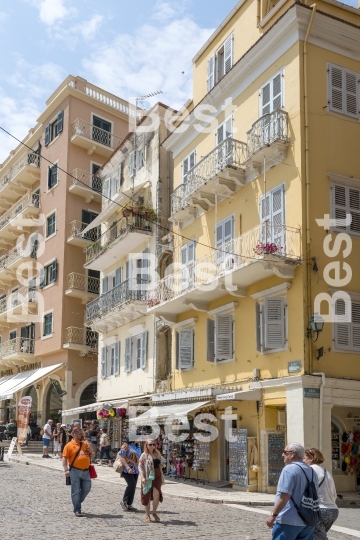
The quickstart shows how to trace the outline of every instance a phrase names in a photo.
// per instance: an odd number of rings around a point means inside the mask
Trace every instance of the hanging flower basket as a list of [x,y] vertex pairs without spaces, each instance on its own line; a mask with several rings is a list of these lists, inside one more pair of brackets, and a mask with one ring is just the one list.
[[279,246],[274,243],[260,243],[262,242],[258,243],[254,249],[255,254],[258,255],[272,255],[281,252],[283,246]]

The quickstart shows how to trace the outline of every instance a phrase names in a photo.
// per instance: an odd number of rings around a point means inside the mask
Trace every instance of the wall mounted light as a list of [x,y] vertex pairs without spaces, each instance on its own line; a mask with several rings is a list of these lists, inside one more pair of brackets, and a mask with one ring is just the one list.
[[[312,342],[316,342],[319,336],[319,334],[323,329],[324,325],[324,321],[320,315],[316,314],[310,319],[309,324],[309,328],[308,326],[307,331],[306,336],[311,339]],[[315,340],[314,338],[315,335]]]

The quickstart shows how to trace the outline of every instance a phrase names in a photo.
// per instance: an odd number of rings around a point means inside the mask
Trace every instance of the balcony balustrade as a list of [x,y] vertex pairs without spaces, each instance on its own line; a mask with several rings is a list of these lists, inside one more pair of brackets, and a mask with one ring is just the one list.
[[64,348],[75,350],[82,351],[86,354],[88,352],[93,354],[97,354],[98,350],[98,333],[86,328],[69,327],[65,329],[64,344]]
[[121,258],[128,253],[144,242],[145,238],[144,235],[148,235],[152,234],[152,226],[150,221],[141,215],[134,215],[128,218],[123,218],[117,223],[106,231],[97,241],[85,248],[86,260],[84,267],[100,271],[106,269],[113,261],[115,253],[117,258]]
[[90,276],[88,276],[72,272],[67,277],[67,285],[65,295],[81,299],[83,302],[87,302],[99,295],[100,289],[100,279]]
[[96,241],[100,236],[100,227],[95,227],[83,234],[84,229],[90,224],[75,220],[69,224],[69,229],[67,242],[72,245],[75,245],[83,248],[89,245],[89,243]]
[[1,275],[1,280],[7,279],[12,281],[15,272],[19,265],[25,262],[36,260],[37,256],[38,243],[31,243],[24,248],[20,245],[18,245],[13,248],[6,254],[0,257],[0,273],[6,270],[6,275]]
[[204,309],[208,302],[228,294],[241,297],[246,296],[246,287],[274,274],[283,278],[293,278],[296,265],[300,264],[301,241],[300,236],[300,230],[282,225],[266,222],[256,227],[244,234],[220,246],[218,250],[182,267],[159,281],[149,289],[147,304],[150,311],[167,313],[174,316],[192,308],[197,309]]
[[10,209],[0,216],[0,230],[2,237],[13,238],[24,233],[22,227],[33,227],[38,226],[38,221],[36,218],[39,214],[40,194],[28,192],[10,208]]
[[33,360],[35,341],[36,340],[28,338],[22,337],[18,337],[11,340],[6,341],[0,345],[0,360],[24,360],[29,359]]
[[70,180],[71,180],[71,184],[69,188],[70,192],[75,194],[84,198],[87,203],[93,200],[97,202],[102,202],[102,194],[103,184],[102,179],[97,176],[93,174],[89,173],[77,168],[72,173]]
[[264,158],[271,158],[273,162],[269,163],[271,167],[275,164],[285,159],[286,155],[286,150],[289,144],[289,121],[287,112],[281,109],[277,109],[271,113],[264,115],[255,122],[247,133],[248,161],[262,162]]
[[4,175],[0,177],[0,189],[1,197],[8,199],[17,198],[20,192],[17,189],[16,183],[20,183],[19,188],[22,188],[23,193],[23,187],[31,187],[40,177],[40,164],[41,158],[39,154],[33,152],[29,152],[20,157]]
[[76,119],[71,126],[71,142],[81,147],[86,149],[88,154],[90,155],[95,152],[108,158],[121,143],[123,139],[107,131],[80,119]]
[[36,312],[37,300],[37,294],[35,289],[31,287],[23,287],[12,292],[8,295],[0,299],[0,324],[5,321],[20,322],[27,319],[28,315]]
[[86,325],[95,328],[98,321],[100,329],[104,325],[116,327],[123,323],[133,320],[143,315],[146,311],[146,303],[148,296],[147,290],[148,286],[148,281],[135,278],[129,278],[98,298],[90,302],[86,306]]

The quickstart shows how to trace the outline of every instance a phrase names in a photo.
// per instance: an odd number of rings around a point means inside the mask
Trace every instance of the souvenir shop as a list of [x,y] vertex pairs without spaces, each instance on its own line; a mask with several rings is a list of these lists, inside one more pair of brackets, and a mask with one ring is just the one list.
[[129,438],[129,424],[128,407],[125,405],[118,407],[113,407],[107,404],[97,411],[97,419],[101,427],[106,427],[111,440],[111,447],[113,451],[119,450],[124,442],[128,442]]
[[336,487],[340,493],[347,491],[360,491],[360,410],[355,408],[332,407],[331,430],[332,469],[332,471]]

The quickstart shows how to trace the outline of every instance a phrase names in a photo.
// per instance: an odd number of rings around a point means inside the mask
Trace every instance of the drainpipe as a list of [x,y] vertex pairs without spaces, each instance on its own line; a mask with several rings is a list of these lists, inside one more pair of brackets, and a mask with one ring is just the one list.
[[[306,212],[306,253],[309,260],[311,259],[310,252],[310,182],[309,159],[309,132],[308,109],[308,87],[307,64],[307,45],[317,7],[314,3],[311,7],[312,11],[304,43],[303,54],[303,74],[304,96],[304,119],[305,141],[305,190]],[[312,300],[311,289],[311,282],[309,265],[306,261],[305,279],[307,284],[307,324],[312,315],[312,308],[311,304]],[[309,374],[312,375],[313,363],[313,354],[311,342],[309,337],[308,342],[308,358]]]
[[319,415],[319,450],[322,451],[323,441],[323,392],[326,382],[326,378],[325,373],[321,372],[314,372],[313,375],[320,376],[322,377],[322,382],[320,388],[320,394]]
[[259,27],[261,18],[261,0],[257,0],[257,15],[256,17],[257,27]]

